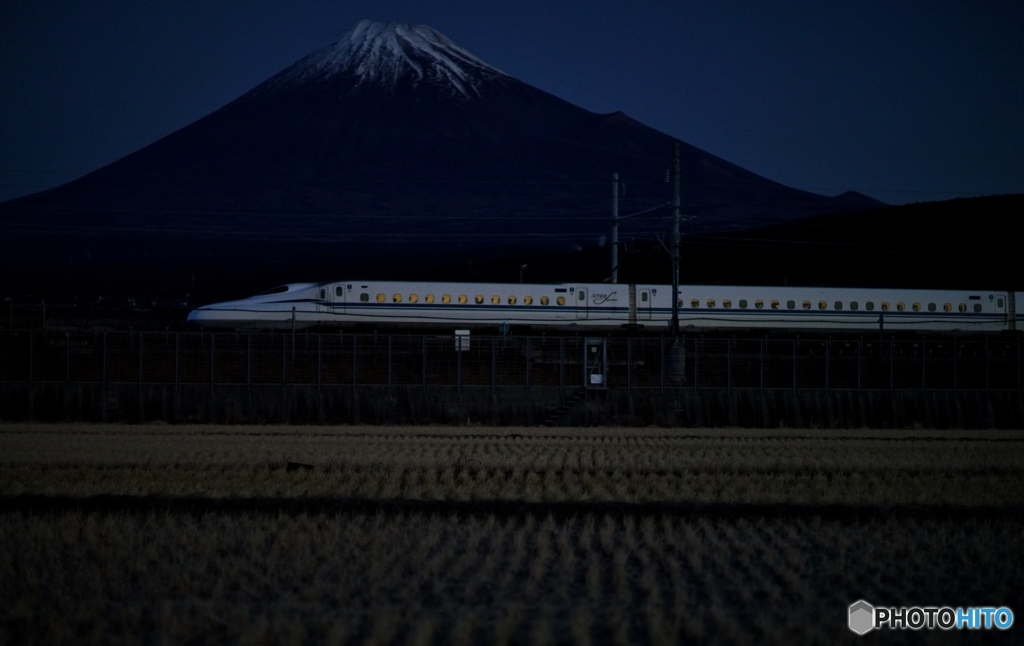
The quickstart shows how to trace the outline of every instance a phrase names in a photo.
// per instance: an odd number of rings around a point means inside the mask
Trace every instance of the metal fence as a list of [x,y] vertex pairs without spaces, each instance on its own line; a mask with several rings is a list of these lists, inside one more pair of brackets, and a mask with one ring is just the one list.
[[12,383],[125,383],[177,385],[301,385],[326,387],[370,385],[599,388],[786,389],[884,389],[1021,390],[1021,341],[997,337],[951,337],[869,340],[861,338],[706,338],[688,335],[679,339],[566,336],[477,336],[461,339],[450,336],[329,333],[74,332],[12,331],[0,337],[0,381]]

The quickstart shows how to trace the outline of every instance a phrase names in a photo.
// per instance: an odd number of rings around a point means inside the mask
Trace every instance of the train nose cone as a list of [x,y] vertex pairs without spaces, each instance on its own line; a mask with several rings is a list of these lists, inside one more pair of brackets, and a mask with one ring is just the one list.
[[187,317],[187,322],[194,323],[202,320],[205,318],[202,311],[203,307],[190,312]]

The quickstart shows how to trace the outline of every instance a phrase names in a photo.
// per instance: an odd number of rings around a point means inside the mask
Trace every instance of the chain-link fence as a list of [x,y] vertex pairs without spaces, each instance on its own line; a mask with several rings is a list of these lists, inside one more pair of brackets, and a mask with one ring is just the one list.
[[708,338],[687,335],[679,339],[566,336],[473,336],[323,333],[77,332],[11,331],[0,337],[0,381],[11,383],[117,383],[162,384],[352,386],[535,386],[568,388],[817,389],[876,389],[1021,390],[1021,341],[997,337],[942,337],[906,339],[822,338]]

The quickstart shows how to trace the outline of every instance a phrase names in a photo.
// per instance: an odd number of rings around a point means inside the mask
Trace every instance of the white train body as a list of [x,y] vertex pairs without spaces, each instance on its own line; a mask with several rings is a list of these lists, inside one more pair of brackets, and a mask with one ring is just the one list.
[[[189,313],[188,322],[207,327],[247,328],[279,328],[365,324],[393,324],[462,327],[507,325],[552,328],[592,329],[629,327],[664,328],[671,324],[671,286],[659,285],[594,283],[530,284],[363,281],[288,284],[253,297],[203,306]],[[979,291],[680,285],[679,290],[679,321],[681,329],[758,328],[992,332],[1017,329],[1016,301],[1021,292]]]

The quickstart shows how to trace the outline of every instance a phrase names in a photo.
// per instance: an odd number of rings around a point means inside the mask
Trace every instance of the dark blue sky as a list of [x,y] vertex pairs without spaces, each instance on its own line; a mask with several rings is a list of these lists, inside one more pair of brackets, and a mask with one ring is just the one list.
[[293,2],[258,0],[221,0],[217,2],[33,0],[0,4],[0,200],[40,190],[106,164],[204,116],[355,25],[361,19],[428,24],[489,63],[526,82],[598,113],[620,110],[653,127],[778,182],[828,195],[854,189],[892,203],[1024,191],[1024,2],[975,0],[808,2],[760,2],[464,1],[364,0]]

